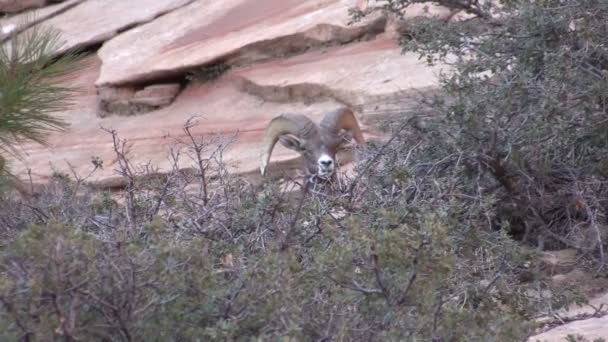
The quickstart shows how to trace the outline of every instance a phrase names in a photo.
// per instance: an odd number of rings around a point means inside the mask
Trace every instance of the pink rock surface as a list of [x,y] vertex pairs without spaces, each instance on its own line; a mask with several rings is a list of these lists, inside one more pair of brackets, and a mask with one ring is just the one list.
[[591,318],[583,320],[571,322],[557,327],[538,335],[532,337],[527,341],[532,342],[557,342],[568,341],[566,339],[569,335],[576,336],[581,336],[587,339],[588,342],[598,338],[608,338],[608,316],[604,316],[597,318]]
[[[437,85],[436,74],[440,67],[428,67],[413,55],[401,55],[399,46],[388,36],[374,36],[372,41],[350,42],[351,38],[361,33],[365,24],[348,26],[348,8],[361,3],[353,0],[271,1],[226,0],[220,3],[197,1],[119,35],[104,44],[97,57],[91,57],[93,63],[75,82],[86,91],[70,111],[63,113],[71,124],[69,131],[50,135],[51,148],[47,148],[34,144],[25,145],[26,159],[14,164],[15,171],[24,176],[29,167],[36,182],[45,181],[55,170],[68,173],[70,164],[80,174],[87,174],[92,168],[91,158],[97,156],[104,162],[104,168],[95,173],[89,180],[100,183],[114,183],[116,162],[110,135],[102,130],[101,126],[115,129],[120,137],[128,140],[129,156],[135,164],[150,163],[164,171],[170,169],[169,152],[177,139],[184,138],[182,127],[192,115],[200,115],[200,124],[192,129],[197,136],[208,138],[215,133],[233,135],[238,131],[237,137],[224,156],[230,171],[255,174],[259,168],[259,142],[265,126],[275,116],[285,112],[302,112],[318,122],[326,111],[344,105],[351,106],[356,111],[368,137],[373,135],[365,123],[378,112],[363,111],[366,105],[376,109],[390,99],[397,99],[400,107],[409,106],[416,91],[431,89]],[[158,71],[176,72],[222,57],[258,62],[269,57],[256,55],[260,51],[247,48],[255,43],[273,41],[274,47],[279,37],[280,46],[289,46],[293,40],[309,39],[316,42],[345,41],[345,46],[315,46],[309,51],[296,51],[295,56],[234,68],[217,80],[202,84],[192,82],[173,99],[175,85],[159,88],[151,82],[138,96],[146,101],[160,90],[168,90],[170,96],[161,96],[165,107],[142,115],[97,117],[100,94],[114,98],[119,106],[122,96],[126,103],[137,97],[137,89],[128,82],[143,82]],[[128,4],[124,3],[109,9],[102,5],[102,0],[89,0],[47,21],[67,24],[66,17],[82,23],[62,27],[75,36],[77,28],[88,23],[92,28],[89,37],[113,34],[104,15],[95,20],[89,11],[119,16],[111,25],[116,27],[152,16],[185,2],[160,1],[148,4],[147,0],[139,0],[137,8],[146,8],[148,15],[130,16]],[[278,146],[271,161],[270,172],[279,167],[289,173],[300,168],[294,161],[298,154]],[[117,88],[97,87],[101,84],[128,81],[126,86]],[[184,160],[180,167],[191,167],[190,161]],[[87,40],[69,38],[67,42],[83,42]],[[128,12],[118,15],[119,7]]]
[[[608,338],[608,316],[598,317],[592,317],[596,312],[597,308],[604,308],[608,307],[608,289],[606,280],[599,277],[595,277],[591,274],[583,272],[579,267],[566,274],[560,274],[553,277],[554,284],[567,285],[582,286],[590,297],[588,301],[589,305],[585,304],[580,306],[574,305],[569,308],[565,308],[555,312],[563,319],[579,319],[553,328],[529,338],[527,342],[542,342],[565,341],[568,335],[580,335],[586,338],[590,342],[599,337]],[[570,250],[564,250],[556,257],[562,261],[567,261],[572,259]],[[539,322],[555,321],[555,317],[544,317]],[[582,317],[590,317],[585,319],[580,319]]]
[[64,43],[57,52],[60,53],[72,48],[82,48],[101,43],[116,35],[120,31],[132,26],[147,22],[163,14],[185,5],[193,0],[142,0],[132,1],[88,0],[65,12],[46,20],[44,24],[54,27],[61,32]]
[[[101,118],[96,116],[96,89],[94,83],[102,63],[95,57],[95,62],[78,80],[87,91],[72,110],[66,113],[72,125],[69,131],[51,136],[52,148],[48,149],[33,144],[25,147],[29,157],[18,167],[22,172],[29,166],[37,179],[43,180],[52,173],[51,162],[57,170],[68,171],[68,162],[76,167],[78,173],[87,174],[92,167],[91,156],[99,156],[104,162],[104,169],[94,175],[91,180],[104,183],[113,182],[115,162],[110,136],[101,130],[100,126],[116,129],[120,136],[129,140],[130,156],[136,164],[151,163],[166,171],[170,166],[168,158],[170,149],[176,138],[183,138],[182,127],[191,115],[201,115],[200,124],[193,129],[196,135],[208,138],[212,133],[224,133],[231,135],[238,131],[237,141],[226,151],[225,160],[232,172],[255,173],[259,170],[259,143],[266,124],[275,116],[283,112],[303,112],[318,122],[326,111],[348,103],[371,101],[377,97],[387,98],[398,96],[403,107],[410,98],[402,97],[403,91],[424,90],[438,84],[435,75],[413,57],[400,55],[398,47],[389,41],[381,40],[365,42],[313,52],[283,60],[230,71],[218,80],[203,84],[193,83],[183,90],[169,106],[146,114],[134,116],[112,116]],[[250,90],[253,81],[278,92],[289,92],[295,85],[306,84],[312,96],[308,98],[293,96],[283,101],[268,98],[266,94]],[[278,145],[271,161],[271,172],[278,165],[290,174],[300,165],[292,163],[298,155]],[[375,114],[358,111],[357,115],[368,137],[373,134],[365,124]],[[184,161],[181,167],[191,167],[190,162]]]
[[384,29],[383,23],[371,19],[351,26],[347,25],[350,19],[348,9],[359,2],[354,0],[256,0],[225,0],[208,2],[198,1],[147,24],[120,35],[103,46],[99,52],[103,64],[97,85],[117,85],[127,83],[148,81],[171,76],[189,69],[223,59],[230,59],[237,63],[248,63],[295,52],[310,45],[349,41],[371,30],[370,25],[380,31]]
[[76,5],[85,0],[69,0],[41,8],[28,11],[2,19],[0,19],[0,41],[3,35],[14,34],[18,33],[27,28],[50,18],[51,17]]
[[[30,167],[35,182],[45,181],[54,171],[69,172],[69,162],[80,175],[86,175],[92,168],[91,157],[99,156],[105,167],[88,180],[103,184],[115,184],[115,159],[110,135],[101,130],[100,126],[115,129],[121,137],[128,140],[129,156],[136,166],[149,162],[165,171],[170,167],[169,151],[178,138],[184,138],[182,127],[192,115],[200,115],[199,125],[192,129],[198,138],[220,133],[232,135],[239,130],[238,139],[228,150],[224,158],[231,172],[258,171],[258,142],[269,119],[285,111],[300,111],[318,121],[326,110],[336,108],[339,104],[329,101],[308,105],[300,103],[278,104],[270,103],[241,91],[236,80],[226,77],[211,84],[193,85],[184,90],[172,105],[164,109],[140,116],[97,118],[96,113],[96,91],[93,83],[98,74],[100,62],[96,61],[77,81],[86,91],[73,109],[65,113],[71,124],[69,131],[50,135],[51,148],[47,148],[34,144],[24,145],[26,157],[22,162],[14,161],[14,171],[25,177],[26,169]],[[298,155],[279,146],[272,161],[292,159]],[[190,161],[183,159],[182,168],[191,166]]]
[[44,6],[49,0],[0,0],[0,13],[13,13]]
[[436,88],[438,84],[438,73],[447,70],[445,66],[436,66],[430,67],[420,60],[416,54],[402,54],[400,48],[394,40],[380,38],[372,41],[353,44],[343,47],[316,51],[284,60],[278,60],[245,68],[235,72],[246,80],[244,85],[246,90],[271,101],[285,102],[301,100],[312,100],[325,97],[332,98],[352,107],[383,106],[389,101],[399,100],[402,107],[412,100],[419,91]]

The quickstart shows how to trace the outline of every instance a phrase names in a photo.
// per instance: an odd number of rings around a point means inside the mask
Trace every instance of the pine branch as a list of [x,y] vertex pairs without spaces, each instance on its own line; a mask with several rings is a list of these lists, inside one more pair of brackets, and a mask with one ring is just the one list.
[[56,114],[68,109],[74,104],[73,99],[79,91],[76,87],[68,84],[69,78],[75,75],[85,64],[81,54],[74,50],[57,56],[56,51],[62,45],[59,32],[51,28],[36,25],[22,33],[9,38],[5,43],[0,46],[0,150],[18,156],[17,145],[30,141],[47,145],[47,134],[51,131],[65,130],[69,124],[62,118]]

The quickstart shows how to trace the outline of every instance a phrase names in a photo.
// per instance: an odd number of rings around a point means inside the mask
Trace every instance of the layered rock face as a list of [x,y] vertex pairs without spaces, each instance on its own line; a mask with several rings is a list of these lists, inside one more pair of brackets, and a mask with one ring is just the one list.
[[[219,135],[231,137],[231,143],[223,157],[231,172],[254,173],[258,168],[259,141],[265,127],[273,117],[284,112],[302,112],[318,122],[326,111],[345,105],[354,109],[368,137],[374,136],[367,122],[413,104],[416,94],[437,87],[437,73],[442,67],[428,67],[414,55],[403,55],[395,40],[396,22],[375,8],[374,2],[355,0],[229,0],[221,1],[183,0],[145,0],[110,2],[106,0],[69,0],[58,4],[50,4],[33,12],[24,12],[0,20],[0,24],[7,34],[20,34],[37,25],[47,25],[59,30],[64,41],[57,53],[77,48],[90,52],[88,66],[73,82],[83,90],[72,109],[59,115],[66,117],[71,125],[69,131],[53,134],[50,138],[51,148],[31,144],[24,146],[25,159],[13,162],[13,169],[24,176],[29,168],[34,182],[44,182],[54,171],[87,174],[92,167],[91,158],[99,158],[105,167],[88,179],[99,184],[116,185],[115,158],[111,136],[101,128],[113,129],[127,142],[129,156],[135,165],[149,162],[162,170],[170,168],[169,154],[183,136],[183,126],[191,116],[198,116],[198,125],[192,128],[195,135],[204,139]],[[295,153],[278,145],[269,168],[289,174],[299,169]],[[453,13],[444,8],[419,6],[409,10],[406,17],[429,16],[448,16]],[[355,8],[371,12],[363,21],[352,23],[348,10]],[[185,161],[180,167],[189,167]]]

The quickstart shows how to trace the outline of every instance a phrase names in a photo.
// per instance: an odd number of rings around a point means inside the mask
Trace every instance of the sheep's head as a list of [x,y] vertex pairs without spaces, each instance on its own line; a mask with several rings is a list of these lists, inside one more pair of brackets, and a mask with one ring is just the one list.
[[336,169],[336,154],[349,135],[342,132],[350,133],[357,143],[364,144],[364,139],[360,128],[352,111],[346,108],[342,108],[335,111],[327,113],[318,126],[307,117],[301,114],[283,114],[276,117],[271,121],[265,132],[261,154],[261,173],[264,177],[275,143],[279,140],[283,146],[296,151],[302,155],[305,165],[305,170],[308,175],[315,175],[325,178],[332,177]]

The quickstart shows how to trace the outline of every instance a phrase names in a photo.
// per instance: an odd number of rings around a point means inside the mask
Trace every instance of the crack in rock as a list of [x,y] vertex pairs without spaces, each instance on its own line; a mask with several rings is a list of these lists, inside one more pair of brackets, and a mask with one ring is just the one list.
[[[113,114],[126,115],[141,114],[164,107],[146,107],[133,102],[131,97],[135,94],[135,89],[140,89],[159,83],[173,82],[182,84],[187,83],[189,75],[198,73],[202,70],[213,65],[225,65],[227,70],[234,67],[240,67],[298,55],[313,50],[348,44],[355,42],[373,39],[384,32],[387,24],[387,19],[384,15],[380,15],[365,25],[354,27],[343,27],[327,24],[319,24],[304,32],[298,33],[264,41],[258,41],[244,46],[229,54],[197,66],[177,70],[154,73],[138,78],[145,81],[135,85],[112,85],[100,86],[98,91],[100,108],[98,115],[102,117]],[[314,98],[310,91],[302,90],[302,97]],[[336,99],[341,98],[337,94]]]
[[241,81],[241,89],[248,94],[258,97],[265,101],[281,103],[297,102],[310,103],[323,100],[332,99],[351,108],[358,105],[354,100],[357,96],[356,92],[340,91],[321,84],[313,83],[306,83],[294,84],[286,86],[274,85],[260,85],[250,80],[243,78]]
[[320,24],[304,32],[280,37],[266,41],[260,41],[244,46],[233,53],[223,57],[224,63],[233,67],[241,67],[258,63],[266,62],[272,60],[286,58],[305,53],[311,51],[336,46],[344,45],[361,41],[371,40],[384,33],[387,23],[387,18],[384,16],[380,16],[372,20],[368,25],[355,27],[344,27],[328,24]]
[[428,94],[437,91],[437,87],[425,87],[414,90],[401,90],[380,95],[367,94],[363,91],[343,90],[318,83],[302,83],[287,85],[260,85],[242,76],[239,81],[241,90],[250,95],[256,96],[264,101],[279,103],[287,103],[298,102],[309,104],[320,101],[333,100],[358,112],[365,124],[376,122],[381,118],[402,117],[404,113],[411,112],[417,108],[417,101],[422,94]]
[[178,83],[168,83],[164,84],[155,84],[140,88],[124,87],[120,88],[104,87],[98,88],[98,111],[97,115],[100,117],[105,117],[111,114],[124,115],[132,115],[144,113],[156,110],[170,105],[181,91],[181,85]]

